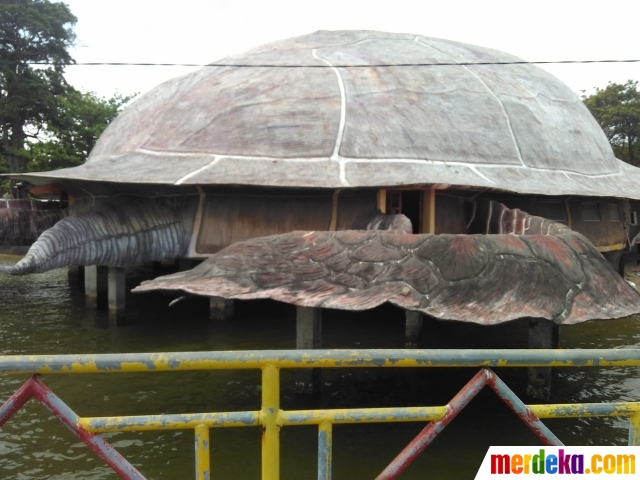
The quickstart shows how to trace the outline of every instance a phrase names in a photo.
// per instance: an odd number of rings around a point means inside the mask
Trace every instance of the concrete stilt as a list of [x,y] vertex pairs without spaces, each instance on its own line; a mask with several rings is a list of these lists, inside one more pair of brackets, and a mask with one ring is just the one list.
[[604,257],[618,273],[622,276],[624,276],[625,261],[622,261],[623,251],[615,251],[611,252],[603,252],[602,254]]
[[224,321],[231,320],[234,315],[234,300],[226,299],[219,297],[210,297],[210,320]]
[[[302,307],[297,307],[296,316],[296,349],[317,349],[321,348],[321,329],[322,317],[320,308]],[[320,392],[321,378],[321,369],[300,369],[296,371],[296,390],[301,393],[310,394],[317,394]]]
[[86,307],[92,309],[102,309],[106,307],[107,287],[107,266],[84,266],[85,299]]
[[125,317],[125,273],[126,269],[122,267],[108,267],[108,297],[109,323],[113,325],[120,325],[124,323]]
[[69,284],[74,286],[79,285],[84,285],[84,266],[68,266],[68,278]]
[[162,267],[162,263],[159,261],[152,261],[150,266],[151,266],[152,275],[155,277],[155,276],[159,276],[161,273]]
[[405,348],[417,348],[419,343],[423,327],[423,316],[422,312],[406,310],[405,313]]
[[[528,343],[528,349],[554,349],[559,347],[559,326],[555,323],[545,319],[539,319],[529,318]],[[552,368],[547,367],[543,368],[528,368],[528,377],[527,394],[531,397],[538,400],[547,401],[550,399],[551,391]]]

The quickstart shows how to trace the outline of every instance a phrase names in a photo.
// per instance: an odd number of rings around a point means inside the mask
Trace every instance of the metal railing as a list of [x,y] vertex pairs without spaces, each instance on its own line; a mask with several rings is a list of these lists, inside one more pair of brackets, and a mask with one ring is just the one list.
[[[124,479],[144,480],[144,476],[97,434],[104,432],[128,431],[193,429],[195,433],[196,479],[211,479],[209,455],[209,429],[223,427],[262,426],[262,480],[279,480],[280,452],[279,432],[283,426],[318,425],[318,479],[331,479],[333,425],[353,423],[430,422],[377,478],[382,479],[395,479],[411,462],[485,386],[490,387],[534,432],[547,445],[562,445],[561,441],[541,422],[540,418],[565,418],[618,416],[630,418],[629,445],[640,445],[640,402],[556,404],[526,406],[489,367],[593,367],[640,366],[640,349],[576,350],[319,350],[263,351],[33,356],[0,356],[0,373],[11,374],[31,373],[32,377],[0,407],[0,427],[32,397],[41,402]],[[37,378],[37,374],[116,373],[212,370],[232,370],[237,369],[260,369],[262,373],[262,408],[256,411],[80,418]],[[336,368],[382,368],[386,367],[426,368],[443,367],[478,367],[482,368],[447,405],[387,408],[368,408],[285,411],[280,408],[280,369]]]

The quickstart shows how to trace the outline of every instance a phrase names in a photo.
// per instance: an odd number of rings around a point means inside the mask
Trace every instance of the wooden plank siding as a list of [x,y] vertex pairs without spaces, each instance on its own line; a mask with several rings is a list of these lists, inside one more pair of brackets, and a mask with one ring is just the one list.
[[[196,246],[197,253],[204,254],[214,253],[233,243],[253,238],[289,232],[297,230],[326,231],[331,229],[335,190],[324,193],[306,195],[302,194],[231,194],[223,195],[207,194]],[[376,213],[376,189],[363,192],[339,192],[337,196],[337,217],[335,221],[335,230],[364,229],[367,223]]]

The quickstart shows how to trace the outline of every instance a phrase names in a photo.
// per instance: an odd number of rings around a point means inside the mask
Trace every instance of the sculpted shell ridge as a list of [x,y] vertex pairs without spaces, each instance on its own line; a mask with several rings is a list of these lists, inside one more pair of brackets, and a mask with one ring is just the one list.
[[623,190],[632,198],[640,198],[638,170],[616,160],[605,136],[580,99],[560,81],[536,66],[493,64],[522,60],[496,50],[418,35],[363,31],[320,32],[280,41],[214,63],[194,73],[165,82],[134,102],[105,130],[85,165],[68,169],[19,176],[36,184],[68,179],[92,181],[176,185],[245,185],[331,188],[429,184],[486,188],[533,194],[616,196]]

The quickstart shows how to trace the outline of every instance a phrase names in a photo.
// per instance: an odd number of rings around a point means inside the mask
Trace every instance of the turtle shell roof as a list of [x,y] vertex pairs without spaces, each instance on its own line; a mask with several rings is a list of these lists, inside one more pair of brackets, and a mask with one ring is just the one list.
[[165,82],[140,98],[117,117],[102,135],[86,163],[78,167],[20,177],[38,183],[59,179],[186,185],[216,184],[338,188],[430,184],[491,188],[522,193],[640,197],[633,193],[640,182],[640,170],[616,160],[603,132],[577,95],[553,76],[533,65],[472,65],[480,63],[520,61],[515,57],[495,50],[423,36],[366,31],[320,31],[312,34],[280,41],[214,63],[191,74]]

